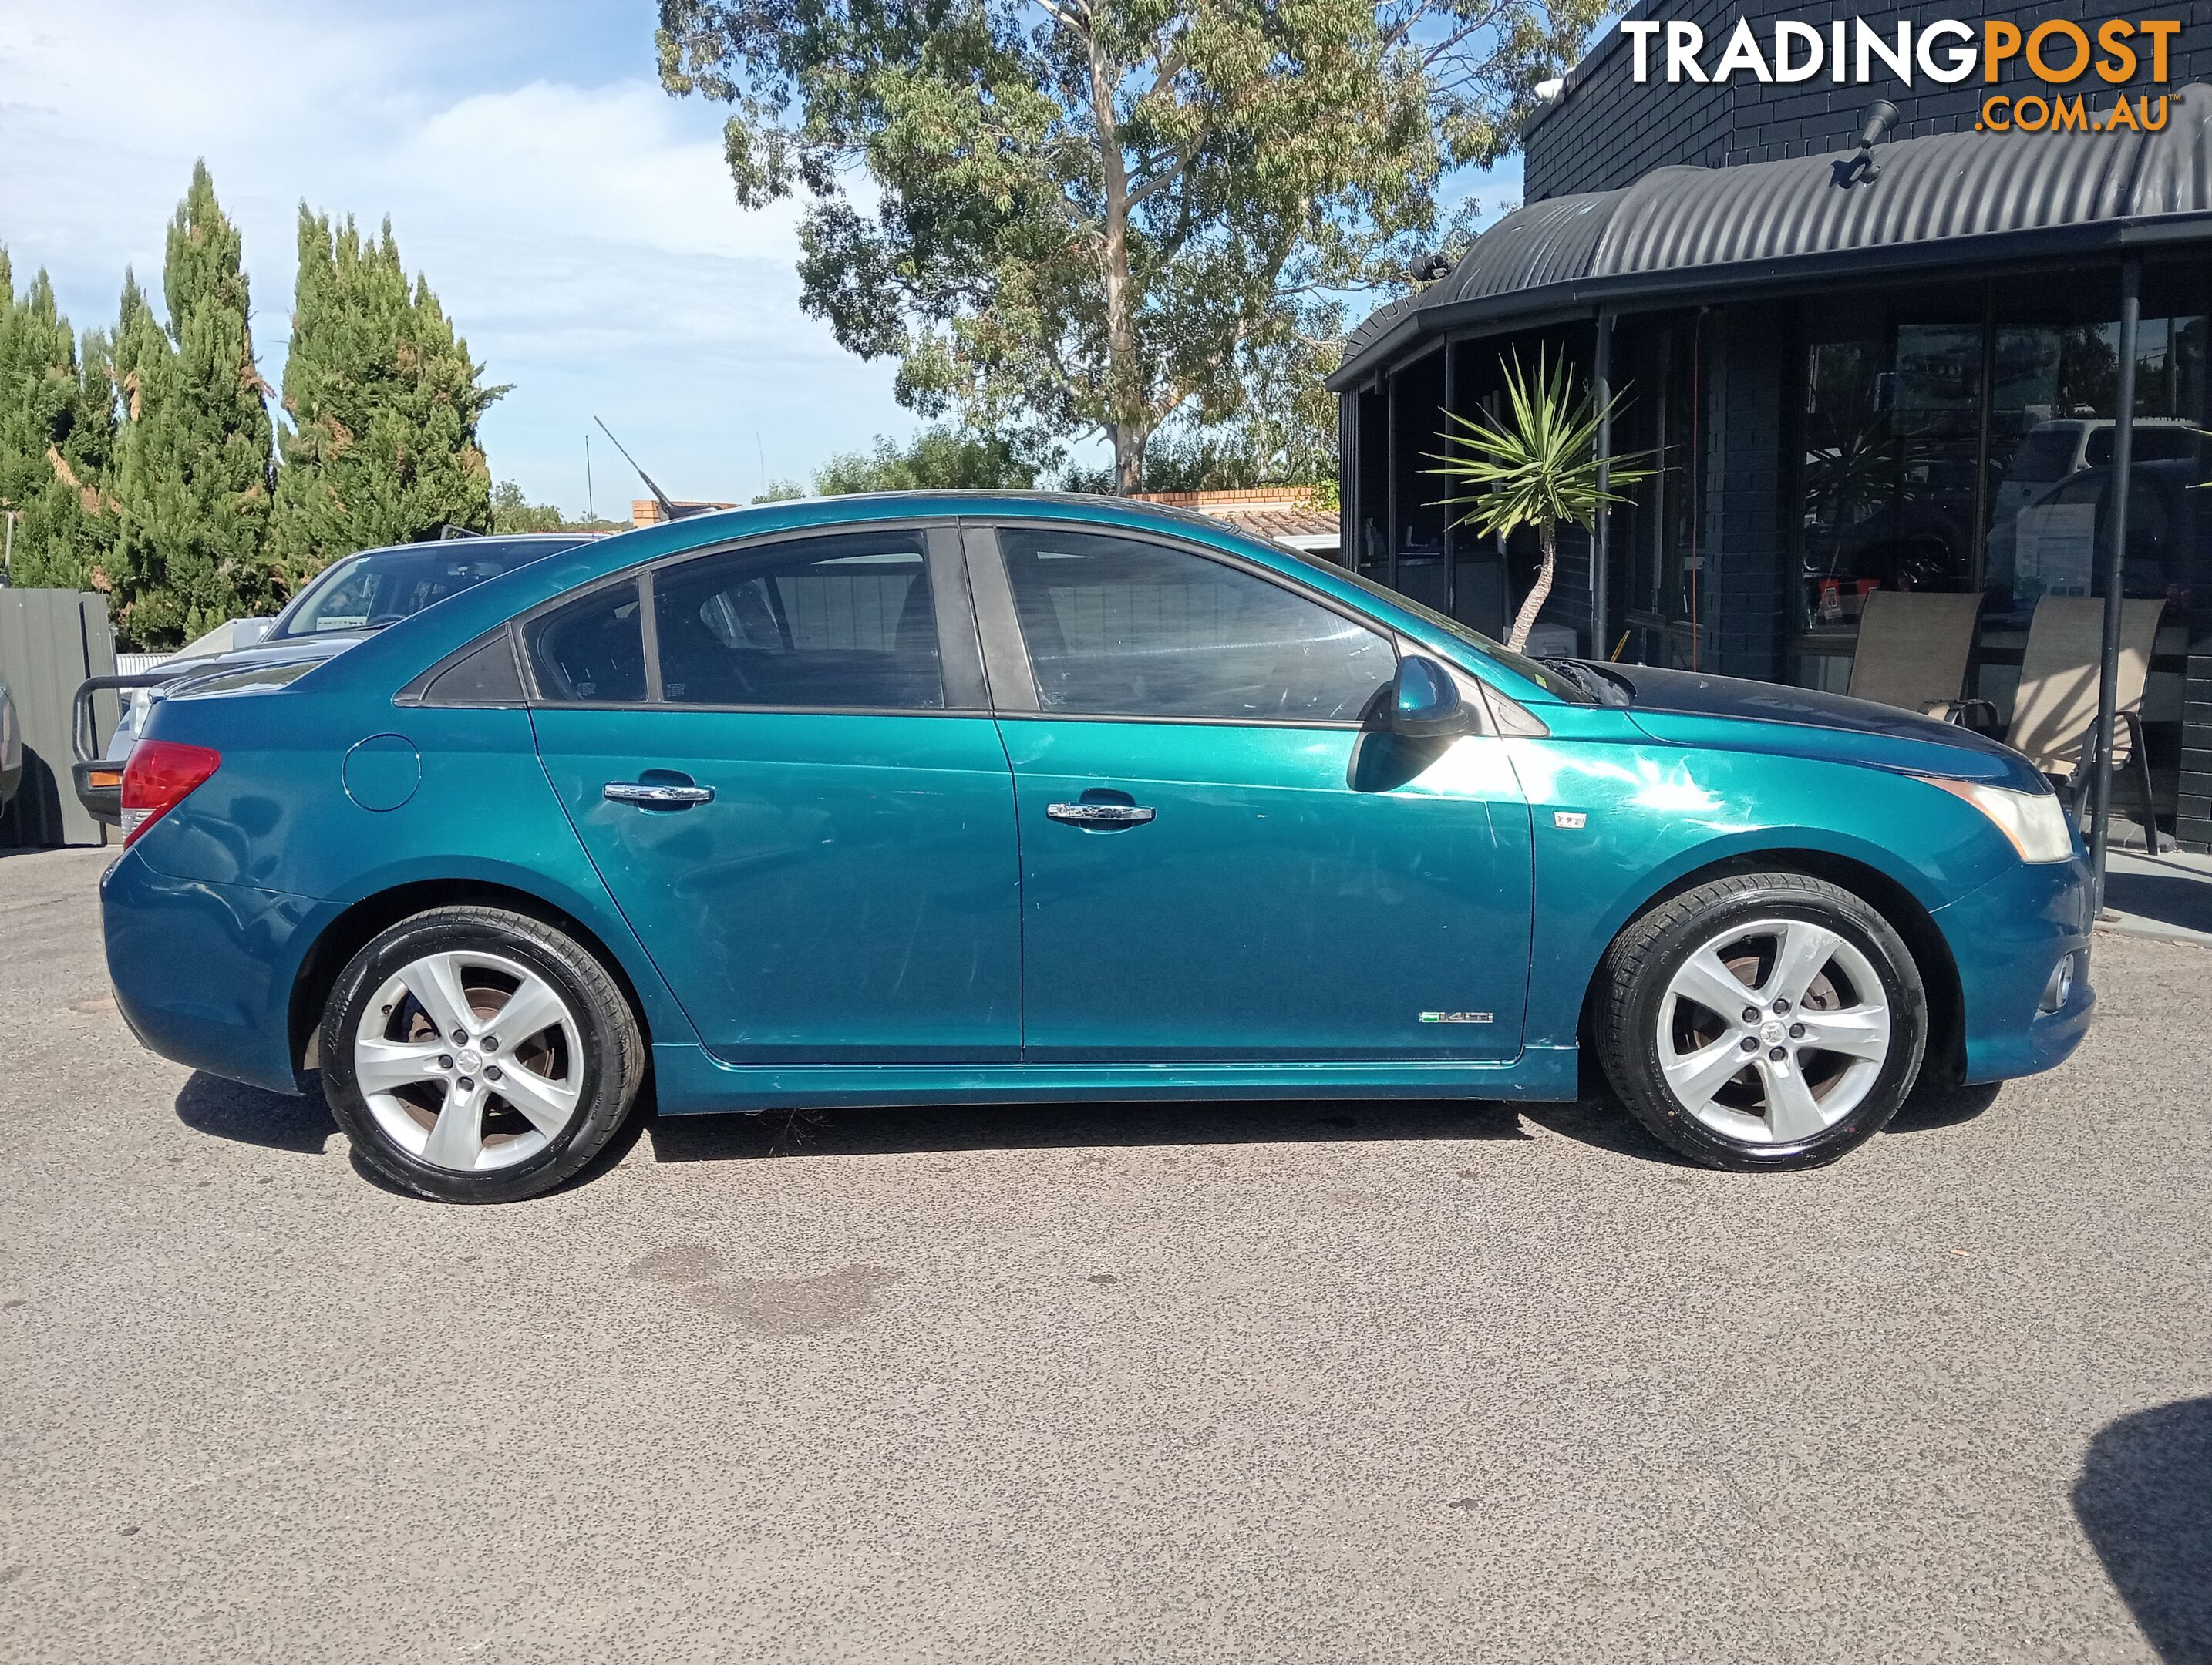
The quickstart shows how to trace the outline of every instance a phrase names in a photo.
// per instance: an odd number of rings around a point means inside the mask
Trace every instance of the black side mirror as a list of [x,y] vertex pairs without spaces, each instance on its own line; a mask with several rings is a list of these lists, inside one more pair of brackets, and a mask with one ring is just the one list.
[[1451,673],[1439,662],[1421,654],[1409,654],[1400,660],[1393,686],[1388,726],[1394,733],[1411,737],[1431,737],[1461,733],[1469,727],[1468,714]]

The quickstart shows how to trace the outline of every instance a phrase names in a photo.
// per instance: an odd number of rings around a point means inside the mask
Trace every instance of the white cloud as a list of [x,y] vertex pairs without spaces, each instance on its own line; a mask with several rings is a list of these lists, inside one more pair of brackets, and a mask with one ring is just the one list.
[[[493,468],[536,496],[582,507],[582,433],[601,414],[670,490],[699,495],[748,495],[763,475],[805,477],[824,455],[913,425],[889,397],[890,368],[854,361],[797,304],[795,216],[788,207],[747,215],[732,203],[714,109],[667,99],[647,73],[650,11],[631,18],[636,49],[617,60],[563,39],[558,14],[488,8],[411,17],[387,9],[109,1],[60,10],[35,0],[0,0],[0,232],[21,274],[46,264],[80,328],[108,318],[125,263],[157,288],[163,228],[199,155],[244,234],[264,373],[275,379],[288,326],[298,202],[374,224],[389,214],[408,265],[424,271],[493,380],[517,386],[485,422]],[[641,489],[602,467],[599,503],[625,501]],[[516,48],[537,27],[544,50]]]

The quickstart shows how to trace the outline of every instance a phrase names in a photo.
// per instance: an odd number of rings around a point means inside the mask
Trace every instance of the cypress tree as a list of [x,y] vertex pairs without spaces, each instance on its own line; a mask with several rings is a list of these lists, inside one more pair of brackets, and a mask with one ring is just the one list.
[[132,278],[127,277],[112,356],[125,410],[116,447],[121,635],[143,646],[175,646],[233,617],[265,612],[281,599],[264,551],[271,498],[272,429],[251,340],[249,290],[238,233],[222,211],[203,161],[167,231],[163,287],[169,322],[162,331]]
[[107,534],[103,493],[110,435],[107,408],[96,386],[88,386],[68,319],[59,314],[48,275],[41,269],[21,299],[15,290],[8,252],[0,247],[0,525],[7,511],[15,511],[11,580],[19,586],[108,587],[101,562]]
[[301,207],[295,310],[283,385],[283,405],[292,428],[283,439],[272,548],[287,581],[296,585],[336,556],[365,547],[434,538],[446,525],[486,532],[492,526],[489,474],[477,433],[481,415],[507,388],[487,386],[424,278],[407,279],[388,219],[376,238],[363,239],[350,217],[338,227]]

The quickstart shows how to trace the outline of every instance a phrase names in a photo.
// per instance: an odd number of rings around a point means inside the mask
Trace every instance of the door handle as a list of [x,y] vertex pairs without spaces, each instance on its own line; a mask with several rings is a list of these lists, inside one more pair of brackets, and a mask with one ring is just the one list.
[[1154,819],[1155,812],[1152,807],[1121,803],[1063,802],[1048,804],[1046,812],[1049,819],[1082,826],[1119,827],[1146,823]]
[[603,788],[603,797],[607,800],[633,804],[641,807],[675,809],[712,801],[715,796],[714,787],[693,785],[638,782],[608,782]]

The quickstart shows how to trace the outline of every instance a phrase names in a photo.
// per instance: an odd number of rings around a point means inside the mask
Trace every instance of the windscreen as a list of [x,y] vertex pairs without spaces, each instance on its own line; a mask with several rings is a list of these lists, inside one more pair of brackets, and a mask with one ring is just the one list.
[[534,538],[529,540],[460,539],[363,552],[338,560],[315,578],[284,611],[268,639],[296,638],[343,630],[380,628],[410,617],[446,597],[586,540]]

